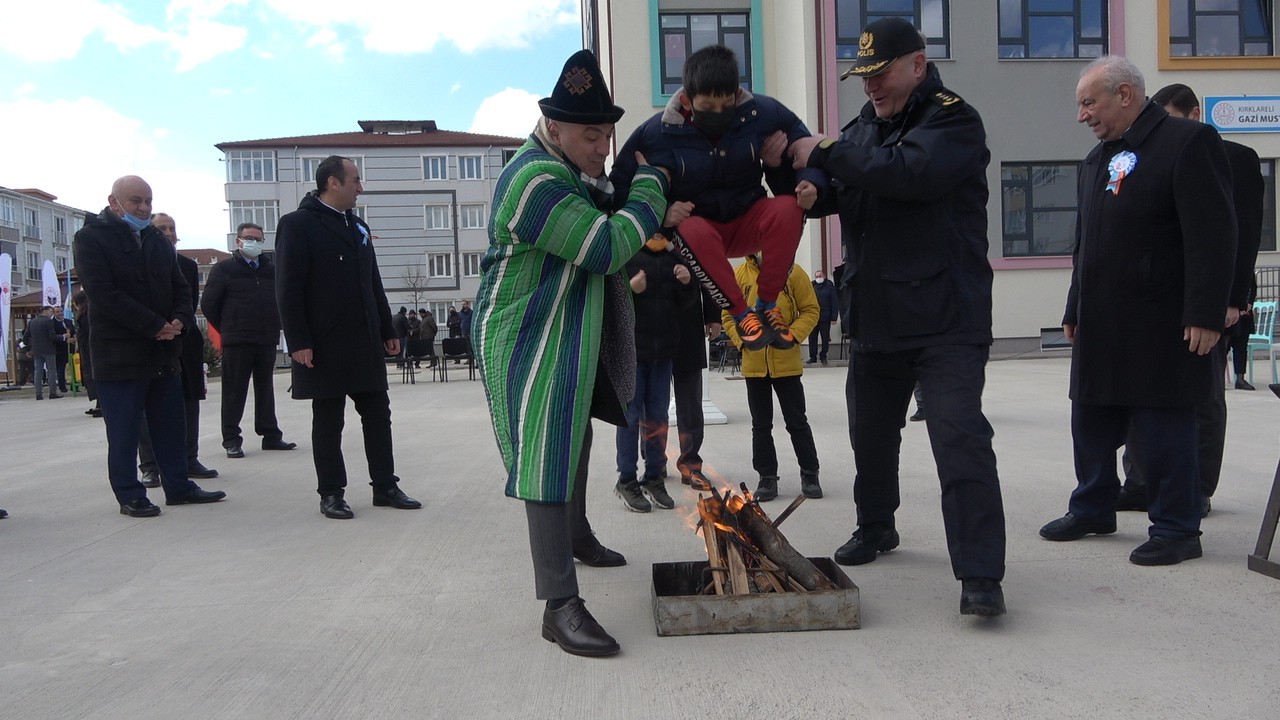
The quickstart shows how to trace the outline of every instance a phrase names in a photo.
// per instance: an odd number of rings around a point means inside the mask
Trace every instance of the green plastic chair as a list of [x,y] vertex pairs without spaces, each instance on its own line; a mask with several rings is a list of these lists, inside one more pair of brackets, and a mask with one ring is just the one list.
[[1254,379],[1254,350],[1264,350],[1268,352],[1271,361],[1272,377],[1272,382],[1278,382],[1276,371],[1276,365],[1275,344],[1273,338],[1277,315],[1278,302],[1274,301],[1264,301],[1254,303],[1252,310],[1256,330],[1248,338],[1246,352],[1249,361],[1248,370],[1250,384]]

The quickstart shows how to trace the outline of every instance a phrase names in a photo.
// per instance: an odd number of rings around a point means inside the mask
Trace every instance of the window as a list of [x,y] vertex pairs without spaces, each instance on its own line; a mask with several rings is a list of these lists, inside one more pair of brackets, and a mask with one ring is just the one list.
[[460,206],[460,223],[462,229],[487,229],[486,221],[485,204],[464,204]]
[[1273,2],[1266,0],[1169,0],[1169,54],[1174,57],[1215,57],[1268,56],[1273,54]]
[[38,208],[24,207],[24,222],[25,220],[24,235],[29,238],[36,239],[41,239],[39,223],[39,212]]
[[15,205],[13,199],[6,197],[0,197],[0,225],[16,228],[17,226]]
[[836,0],[837,26],[837,58],[851,59],[857,57],[861,31],[867,24],[886,17],[900,17],[912,23],[925,36],[927,56],[931,58],[950,58],[949,17],[949,0]]
[[428,230],[445,230],[451,228],[450,217],[450,205],[445,204],[443,205],[428,205],[424,206],[425,220],[424,228]]
[[231,233],[242,223],[253,223],[263,227],[265,232],[274,232],[279,219],[278,201],[230,201],[230,219]]
[[1077,205],[1077,186],[1078,162],[1058,163],[1005,163],[1001,169],[1003,253],[1005,257],[1050,256],[1071,255],[1074,246]]
[[739,60],[739,84],[750,91],[752,84],[749,14],[744,12],[701,13],[679,12],[661,12],[659,16],[661,80],[661,92],[669,96],[683,85],[682,72],[686,58],[694,52],[709,45],[722,44],[733,50]]
[[479,277],[481,274],[481,263],[482,253],[476,252],[466,253],[462,255],[463,273],[463,277]]
[[448,180],[447,161],[447,156],[439,155],[434,156],[423,156],[423,174],[424,180]]
[[427,306],[440,327],[441,334],[443,335],[447,319],[450,302],[444,301],[431,301]]
[[452,278],[453,274],[452,267],[452,262],[453,256],[448,253],[428,253],[427,257],[428,263],[428,274],[430,278]]
[[39,252],[27,251],[27,280],[40,282],[42,279],[42,265]]
[[999,58],[1095,58],[1106,54],[1108,29],[1105,0],[999,0]]
[[517,149],[502,149],[502,165],[504,166],[508,164],[514,157],[518,151]]
[[472,156],[458,156],[459,168],[459,180],[479,180],[483,179],[483,157],[478,155]]
[[67,257],[59,257],[55,257],[55,271],[60,274],[66,272],[68,265],[68,261]]
[[63,216],[54,216],[54,242],[60,244],[68,244],[67,218]]
[[227,153],[228,182],[275,182],[275,151],[231,151]]
[[1262,251],[1275,251],[1277,247],[1277,230],[1276,226],[1277,194],[1275,174],[1276,160],[1261,160],[1261,167],[1264,183],[1263,208],[1263,217],[1260,247]]
[[[316,170],[325,157],[301,157],[302,169],[302,179],[306,184],[308,188],[314,187],[316,176]],[[363,175],[362,157],[353,157],[350,158],[357,168],[361,176],[362,181],[366,180]]]

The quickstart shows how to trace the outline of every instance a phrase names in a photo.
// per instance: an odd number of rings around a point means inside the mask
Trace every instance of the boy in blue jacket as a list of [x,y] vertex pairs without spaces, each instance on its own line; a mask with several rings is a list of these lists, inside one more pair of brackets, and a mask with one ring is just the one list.
[[[625,198],[636,168],[635,153],[639,151],[654,164],[672,169],[668,199],[672,201],[662,230],[713,301],[733,317],[746,347],[755,350],[771,345],[785,350],[797,341],[776,307],[776,299],[787,280],[801,235],[804,213],[794,197],[798,178],[825,187],[825,177],[810,170],[794,171],[782,158],[793,140],[811,135],[799,118],[776,99],[752,94],[739,87],[739,64],[732,50],[714,44],[692,54],[683,67],[683,87],[675,93],[665,109],[640,125],[621,149],[611,175],[616,198]],[[759,276],[759,302],[750,309],[737,285],[729,259],[762,251],[766,259]],[[775,195],[770,198],[761,183],[762,176]]]

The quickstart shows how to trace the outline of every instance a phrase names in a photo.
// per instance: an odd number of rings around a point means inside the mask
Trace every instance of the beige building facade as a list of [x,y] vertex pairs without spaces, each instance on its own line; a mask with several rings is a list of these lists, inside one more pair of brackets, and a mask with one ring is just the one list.
[[[715,41],[738,51],[745,88],[775,97],[794,110],[815,134],[836,135],[866,102],[859,80],[838,81],[856,50],[861,27],[886,14],[903,16],[920,28],[945,84],[983,114],[990,149],[988,223],[989,257],[994,270],[994,351],[1001,354],[1040,353],[1042,330],[1059,327],[1069,282],[1074,231],[1076,167],[1096,142],[1088,129],[1076,122],[1075,87],[1081,68],[1100,54],[1126,55],[1144,71],[1148,93],[1174,81],[1190,85],[1202,99],[1228,97],[1265,108],[1280,107],[1280,58],[1275,41],[1280,22],[1274,4],[1257,0],[1019,0],[582,0],[585,45],[596,50],[617,102],[628,111],[617,127],[618,145],[647,117],[661,108],[679,81],[680,64],[690,52]],[[1259,266],[1280,265],[1276,247],[1276,166],[1280,151],[1280,121],[1245,132],[1220,127],[1225,138],[1254,147],[1262,159],[1267,195]],[[809,220],[797,261],[808,269],[831,269],[841,262],[838,219]],[[1263,287],[1259,295],[1273,298],[1280,288]]]

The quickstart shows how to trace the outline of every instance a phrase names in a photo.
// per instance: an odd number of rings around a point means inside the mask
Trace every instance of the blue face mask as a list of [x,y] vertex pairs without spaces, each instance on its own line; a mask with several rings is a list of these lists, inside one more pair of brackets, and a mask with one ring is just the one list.
[[122,216],[122,220],[136,233],[140,233],[146,228],[151,225],[151,219],[140,219],[130,214],[127,213]]

